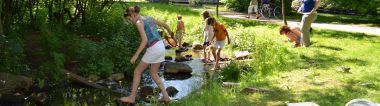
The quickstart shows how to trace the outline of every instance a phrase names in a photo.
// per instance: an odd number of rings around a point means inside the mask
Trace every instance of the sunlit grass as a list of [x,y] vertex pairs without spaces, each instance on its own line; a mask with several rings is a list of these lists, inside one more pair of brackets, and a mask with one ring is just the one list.
[[[314,102],[322,106],[342,106],[350,100],[357,98],[366,98],[376,102],[380,102],[380,64],[380,37],[367,35],[359,33],[353,33],[343,32],[321,29],[315,29],[311,38],[313,44],[308,48],[290,48],[293,44],[286,41],[286,37],[278,34],[279,25],[254,21],[229,19],[217,17],[217,20],[225,25],[230,33],[233,44],[226,47],[227,54],[232,54],[231,52],[237,50],[248,50],[253,53],[254,61],[245,63],[253,68],[247,72],[251,74],[244,74],[240,82],[242,85],[236,88],[222,88],[220,81],[211,80],[200,90],[184,98],[169,105],[194,106],[220,106],[239,105],[248,106],[255,105],[259,106],[268,105],[284,105],[290,102]],[[202,36],[203,20],[201,16],[202,8],[193,9],[187,6],[183,6],[160,4],[139,4],[143,7],[142,14],[149,15],[166,22],[173,28],[176,24],[176,15],[183,15],[186,28],[186,35],[184,38],[186,42],[202,42]],[[251,87],[264,88],[272,91],[267,93],[243,94],[239,92],[245,87]],[[351,67],[350,73],[345,73],[337,72],[336,69],[341,67]]]

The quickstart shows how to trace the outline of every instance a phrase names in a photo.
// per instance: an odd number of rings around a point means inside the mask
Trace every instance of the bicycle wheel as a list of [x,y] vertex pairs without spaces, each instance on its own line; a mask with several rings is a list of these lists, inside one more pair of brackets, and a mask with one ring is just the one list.
[[277,7],[276,6],[273,10],[273,14],[274,18],[278,18],[276,19],[282,18],[282,12],[281,8]]
[[262,8],[260,13],[263,18],[270,18],[270,16],[271,12],[269,8],[263,8],[263,10]]

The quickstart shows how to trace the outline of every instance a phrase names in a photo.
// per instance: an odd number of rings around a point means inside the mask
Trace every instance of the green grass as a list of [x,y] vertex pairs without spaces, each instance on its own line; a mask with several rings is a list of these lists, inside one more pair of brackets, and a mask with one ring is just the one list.
[[[357,98],[366,98],[376,102],[380,102],[380,65],[380,37],[367,35],[359,33],[354,33],[335,31],[316,28],[313,32],[311,48],[290,48],[294,44],[286,42],[286,37],[278,34],[279,25],[248,20],[231,19],[218,17],[218,21],[225,24],[231,36],[232,44],[226,46],[225,54],[231,54],[236,50],[247,50],[253,53],[253,61],[241,63],[250,67],[247,71],[243,72],[239,81],[242,85],[235,88],[222,88],[220,80],[208,80],[208,82],[203,88],[180,100],[174,102],[168,105],[181,106],[188,106],[192,105],[201,106],[220,106],[239,105],[246,106],[254,105],[258,106],[271,105],[285,105],[290,102],[314,102],[322,106],[342,106],[350,100]],[[196,8],[179,5],[154,4],[150,3],[128,3],[128,5],[138,5],[142,7],[142,14],[152,16],[169,24],[170,28],[175,28],[177,15],[182,15],[185,23],[186,31],[186,35],[183,39],[187,42],[202,41],[202,36],[203,20],[200,13],[210,7],[198,7]],[[239,92],[246,87],[254,87],[267,89],[271,91],[266,93],[243,94]],[[336,15],[320,14],[318,20],[332,23],[335,18],[330,19],[327,17],[336,17]],[[336,68],[343,67],[341,66],[351,67],[351,73],[344,73],[336,72]],[[355,22],[367,24],[362,21],[340,19],[337,23],[355,23]]]
[[[318,13],[318,16],[316,21],[314,22],[320,23],[324,23],[341,24],[349,24],[367,26],[376,27],[380,27],[380,17],[368,16],[362,16],[348,15],[336,14],[322,13]],[[287,16],[287,19],[293,20],[300,21],[302,17],[303,16],[294,12],[292,16]]]

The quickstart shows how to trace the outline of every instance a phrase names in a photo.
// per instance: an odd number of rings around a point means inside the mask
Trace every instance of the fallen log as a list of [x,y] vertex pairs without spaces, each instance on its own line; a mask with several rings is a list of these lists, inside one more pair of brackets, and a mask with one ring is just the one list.
[[122,90],[118,89],[114,90],[112,89],[108,89],[108,88],[103,86],[90,81],[90,80],[87,79],[83,77],[71,72],[67,70],[64,70],[65,73],[70,79],[82,84],[84,84],[91,87],[98,89],[102,89],[114,92],[115,93],[127,94],[126,93],[126,92]]
[[77,74],[71,72],[67,70],[64,70],[65,73],[68,77],[69,78],[72,80],[73,80],[79,83],[84,84],[91,87],[98,89],[103,89],[107,87],[105,87],[100,85],[92,82],[89,82],[91,81],[87,79],[78,75],[75,75]]

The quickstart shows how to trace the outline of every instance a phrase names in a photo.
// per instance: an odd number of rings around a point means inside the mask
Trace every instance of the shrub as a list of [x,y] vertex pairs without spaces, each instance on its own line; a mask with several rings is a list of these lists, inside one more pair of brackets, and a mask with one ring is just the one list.
[[27,67],[23,62],[23,61],[25,58],[24,49],[23,49],[21,41],[17,33],[12,33],[8,35],[0,35],[0,72],[9,72],[15,74],[20,74],[24,73],[27,69]]
[[223,81],[232,81],[234,82],[239,81],[241,72],[241,69],[238,63],[233,61],[229,64],[228,65],[228,66],[224,68],[223,69],[221,73],[220,79]]
[[227,8],[235,11],[247,11],[250,1],[251,0],[222,0],[222,4],[223,2]]

